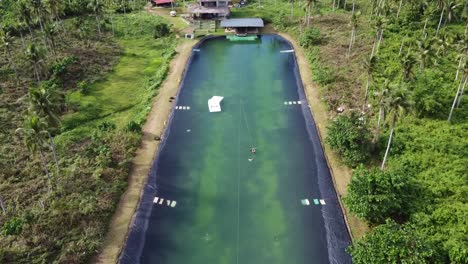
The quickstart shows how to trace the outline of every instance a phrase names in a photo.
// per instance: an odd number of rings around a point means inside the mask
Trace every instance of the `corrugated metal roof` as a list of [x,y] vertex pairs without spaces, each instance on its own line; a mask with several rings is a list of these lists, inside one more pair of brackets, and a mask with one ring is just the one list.
[[221,27],[264,27],[264,23],[262,19],[260,18],[238,18],[234,19],[226,19],[221,21]]

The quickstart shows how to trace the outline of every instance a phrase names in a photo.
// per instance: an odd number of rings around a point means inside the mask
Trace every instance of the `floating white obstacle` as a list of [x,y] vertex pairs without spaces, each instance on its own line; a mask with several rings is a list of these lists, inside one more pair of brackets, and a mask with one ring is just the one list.
[[302,104],[302,102],[300,101],[284,101],[284,105],[289,105]]
[[302,199],[301,202],[302,205],[306,206],[310,205],[310,203],[308,199]]
[[324,199],[320,199],[320,203],[321,205],[325,205],[326,204]]
[[212,96],[208,101],[209,112],[221,112],[221,108],[220,104],[224,97],[218,96]]
[[194,52],[200,52],[200,49],[193,49]]
[[292,53],[295,51],[292,49],[290,50],[283,50],[279,52],[281,53]]
[[[163,205],[164,200],[165,200],[164,198],[156,197],[155,197],[153,201],[154,205],[155,204]],[[167,199],[166,202],[166,206],[172,207],[172,208],[176,206],[177,202],[176,201],[172,201]]]
[[175,106],[175,109],[178,110],[190,110],[190,107],[188,106]]
[[319,205],[319,200],[317,199],[313,199],[315,205]]

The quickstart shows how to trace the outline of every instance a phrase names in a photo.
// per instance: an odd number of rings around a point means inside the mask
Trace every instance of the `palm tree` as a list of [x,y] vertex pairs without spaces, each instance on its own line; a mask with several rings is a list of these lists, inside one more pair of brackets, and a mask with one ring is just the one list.
[[310,26],[311,10],[315,9],[316,5],[318,4],[318,0],[305,0],[306,19],[307,23],[307,27],[309,27]]
[[374,40],[373,49],[372,47],[371,57],[373,57],[377,52],[383,37],[383,33],[386,21],[387,20],[380,16],[376,18],[375,22],[376,36]]
[[463,64],[465,64],[468,56],[468,37],[465,33],[465,35],[461,37],[460,36],[456,37],[458,38],[456,45],[457,50],[459,54],[457,57],[459,61],[456,74],[455,80],[458,80],[458,77],[461,69],[463,69]]
[[362,65],[367,74],[367,77],[365,90],[365,94],[363,106],[363,110],[364,110],[367,104],[368,94],[370,82],[372,79],[372,75],[376,68],[377,64],[377,59],[376,57],[372,57],[369,59],[365,59]]
[[88,5],[88,8],[92,9],[95,15],[98,28],[98,32],[100,38],[101,36],[101,19],[103,15],[105,12],[105,8],[104,3],[100,0],[91,0]]
[[47,11],[43,3],[43,0],[32,0],[28,3],[30,3],[30,8],[32,13],[39,22],[42,34],[44,35],[44,46],[47,51],[47,40],[45,36],[44,28],[44,24],[43,19],[44,18]]
[[8,57],[8,60],[12,67],[15,73],[15,76],[18,77],[17,68],[13,57],[11,53],[11,44],[13,40],[13,39],[9,33],[2,30],[1,32],[0,30],[0,46],[4,48],[6,53]]
[[289,1],[291,4],[291,11],[290,20],[293,21],[294,11],[294,0],[289,0]]
[[444,13],[445,9],[445,6],[443,6],[440,17],[438,25],[436,32],[436,35],[437,37],[441,26]]
[[458,1],[450,0],[446,0],[445,3],[446,11],[447,15],[447,19],[446,21],[450,22],[457,19],[455,11],[458,7],[462,6],[462,4],[457,2]]
[[426,67],[433,57],[433,51],[432,47],[433,41],[432,39],[425,39],[417,41],[417,43],[419,50],[420,70],[424,69]]
[[20,133],[23,135],[25,143],[29,151],[34,155],[39,152],[41,159],[44,171],[48,178],[48,191],[50,192],[52,187],[51,182],[51,177],[47,166],[47,162],[45,156],[43,152],[43,148],[46,143],[47,130],[46,129],[46,123],[42,121],[37,115],[32,115],[27,117],[25,124],[23,128],[18,128],[15,133]]
[[351,54],[352,46],[354,45],[356,37],[356,32],[358,25],[358,19],[361,13],[358,11],[359,12],[355,12],[355,3],[353,2],[352,12],[351,19],[351,25],[352,29],[350,38],[350,42],[347,56],[349,57]]
[[465,80],[464,81],[459,94],[456,106],[458,108],[460,106],[463,94],[464,94],[464,90],[466,86],[466,84],[468,80],[468,67],[466,63],[464,66],[464,71],[463,76],[465,76]]
[[33,15],[38,19],[42,33],[44,31],[43,16],[44,18],[45,14],[47,11],[44,5],[42,0],[31,0],[29,1],[30,5],[30,8],[32,12]]
[[387,96],[389,90],[390,82],[388,79],[385,79],[384,84],[381,86],[380,91],[374,92],[374,96],[377,102],[379,109],[378,117],[376,129],[374,135],[373,142],[373,146],[375,146],[378,141],[380,134],[380,130],[382,122],[382,121],[385,117],[385,100]]
[[397,19],[398,19],[400,14],[403,2],[403,0],[400,0],[398,9],[397,14]]
[[32,37],[34,37],[31,27],[33,23],[33,16],[28,3],[30,2],[26,0],[21,0],[18,2],[19,18],[18,16],[19,21],[24,23],[27,26]]
[[38,68],[39,64],[43,61],[44,55],[44,54],[43,50],[38,47],[33,43],[34,44],[29,45],[29,46],[26,51],[26,55],[33,65],[34,73],[36,77],[38,82],[40,82],[40,76]]
[[389,138],[383,161],[382,162],[381,169],[384,170],[385,166],[388,156],[391,144],[393,139],[395,127],[399,120],[404,116],[405,112],[409,110],[410,104],[410,100],[408,92],[404,86],[399,86],[390,90],[385,99],[385,103],[384,104],[386,108],[387,118],[390,123],[391,129]]
[[407,54],[401,57],[400,58],[400,63],[402,71],[403,79],[405,81],[409,81],[414,75],[414,73],[413,68],[416,63],[416,60],[412,53],[408,52]]
[[449,123],[453,114],[454,108],[459,106],[461,104],[461,100],[463,95],[466,84],[468,81],[468,66],[465,61],[465,63],[463,66],[462,75],[460,80],[458,86],[453,103],[452,104],[450,112],[448,118]]
[[29,110],[37,115],[46,119],[49,126],[56,126],[60,123],[60,119],[58,115],[60,111],[60,99],[59,95],[56,90],[56,86],[43,84],[36,88],[33,87],[29,89],[28,95],[30,104],[30,108]]
[[55,38],[58,34],[58,30],[56,22],[52,22],[50,23],[46,23],[44,30],[45,37],[49,40],[50,46],[51,46],[54,57],[57,58],[56,49],[56,45]]
[[45,2],[44,4],[47,10],[51,17],[50,18],[50,19],[52,23],[55,19],[58,22],[60,22],[60,14],[61,16],[64,12],[64,8],[65,8],[64,4],[62,0],[45,0]]

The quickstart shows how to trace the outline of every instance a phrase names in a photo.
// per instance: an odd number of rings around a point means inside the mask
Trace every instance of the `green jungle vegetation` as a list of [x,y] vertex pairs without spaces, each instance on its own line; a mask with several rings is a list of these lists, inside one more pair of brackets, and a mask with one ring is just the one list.
[[[322,99],[334,118],[329,127],[326,142],[341,158],[343,163],[354,168],[353,178],[344,201],[352,213],[368,223],[371,231],[354,241],[348,250],[356,263],[468,263],[468,107],[463,95],[468,78],[467,20],[468,4],[462,0],[303,0],[257,0],[244,7],[231,9],[233,17],[261,17],[280,31],[287,32],[299,41],[309,60],[315,82],[320,86]],[[1,44],[0,73],[0,263],[86,263],[98,250],[110,218],[125,187],[131,159],[140,139],[140,131],[151,101],[166,73],[177,42],[165,20],[141,12],[144,1],[54,0],[1,0],[0,4]]]
[[356,263],[468,263],[468,102],[463,96],[468,78],[468,2],[460,0],[354,0],[341,0],[269,1],[257,0],[254,4],[232,10],[235,17],[259,16],[272,23],[277,30],[288,32],[297,39],[306,52],[311,65],[313,78],[320,87],[322,99],[334,118],[328,128],[326,142],[340,156],[343,163],[355,169],[344,202],[353,214],[369,224],[370,231],[360,238],[356,238],[348,250]]
[[0,70],[0,263],[86,263],[97,252],[106,232],[109,221],[126,186],[132,158],[141,138],[141,129],[158,88],[165,77],[177,42],[167,22],[161,18],[141,12],[144,1],[121,1],[75,0],[71,1],[47,0],[2,0],[0,4],[0,43],[1,47]]

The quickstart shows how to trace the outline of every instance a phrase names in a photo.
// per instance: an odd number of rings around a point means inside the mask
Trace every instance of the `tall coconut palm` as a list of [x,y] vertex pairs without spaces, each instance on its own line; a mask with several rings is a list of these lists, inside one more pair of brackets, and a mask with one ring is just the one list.
[[44,57],[44,53],[42,49],[37,46],[34,43],[30,45],[29,46],[26,51],[26,55],[27,57],[30,61],[32,63],[35,76],[36,77],[38,82],[41,80],[40,75],[39,67]]
[[428,66],[434,56],[434,52],[432,47],[433,43],[433,39],[421,39],[423,40],[418,40],[417,43],[419,49],[419,53],[420,69],[421,70]]
[[376,68],[377,64],[377,58],[373,56],[373,57],[364,60],[362,66],[364,69],[367,75],[367,79],[366,82],[364,99],[363,106],[363,111],[367,105],[368,95],[369,88],[370,82],[372,79],[372,75],[374,72]]
[[17,7],[18,5],[19,15],[18,20],[23,23],[27,26],[30,33],[33,38],[34,36],[33,32],[31,28],[33,24],[33,15],[31,9],[30,11],[29,1],[25,0],[21,0],[19,1]]
[[459,94],[456,106],[458,108],[460,106],[461,102],[464,92],[468,79],[468,67],[465,63],[464,68],[464,73],[465,79],[460,91],[460,94]]
[[397,19],[398,19],[401,12],[402,7],[403,3],[403,0],[400,0],[399,2],[397,14]]
[[450,22],[453,20],[457,20],[457,19],[455,11],[460,7],[462,7],[462,3],[460,1],[460,3],[454,0],[446,0],[445,3],[447,20],[445,21]]
[[14,58],[11,53],[11,46],[13,39],[9,33],[2,30],[0,32],[0,47],[3,47],[8,58],[8,60],[12,68],[15,73],[15,76],[18,76],[17,68],[15,62],[14,63]]
[[463,74],[458,85],[458,86],[453,103],[452,104],[450,112],[447,120],[450,122],[453,114],[454,109],[457,104],[462,93],[460,92],[465,89],[463,88],[465,87],[468,80],[467,76],[464,74]]
[[306,24],[308,28],[310,25],[311,13],[316,7],[319,1],[317,0],[305,0],[305,5],[304,7],[306,11]]
[[403,79],[405,82],[411,80],[414,76],[414,72],[413,70],[414,66],[416,63],[417,62],[414,56],[411,52],[408,52],[408,53],[401,57],[400,58],[400,63],[402,71]]
[[[47,122],[47,128],[58,127],[60,123],[59,113],[60,111],[60,97],[58,93],[55,85],[43,84],[37,88],[31,87],[28,93],[29,101],[29,111],[40,117],[45,119]],[[54,143],[49,129],[47,129],[47,134],[49,141],[49,145],[53,154],[53,157],[59,173],[60,169],[58,161]]]
[[47,38],[52,49],[53,54],[55,58],[57,58],[56,49],[56,43],[55,38],[58,34],[58,27],[56,22],[45,23],[44,32],[46,38]]
[[42,33],[44,30],[44,18],[47,12],[46,8],[44,5],[44,4],[43,0],[30,0],[29,3],[31,12],[39,22]]
[[43,149],[46,143],[47,131],[47,127],[46,123],[41,120],[39,116],[35,115],[27,116],[24,127],[16,129],[16,132],[22,134],[26,145],[28,149],[32,155],[39,153],[40,155],[44,171],[46,173],[48,180],[48,189],[50,193],[52,187],[51,180],[51,176],[47,166],[47,162],[43,153]]
[[399,121],[404,116],[405,112],[409,110],[411,105],[411,102],[409,94],[407,90],[404,86],[399,86],[390,90],[385,99],[386,114],[388,119],[389,124],[391,128],[386,150],[384,157],[382,162],[381,169],[384,170],[393,138],[396,125]]
[[468,54],[468,35],[464,33],[464,36],[457,36],[458,40],[456,42],[456,48],[458,52],[458,56],[457,57],[458,61],[458,65],[455,80],[458,80],[459,74],[461,69],[463,69],[462,65],[467,62]]
[[375,19],[375,23],[374,27],[376,31],[376,35],[370,57],[372,57],[376,54],[378,53],[378,49],[383,38],[383,34],[386,22],[386,19],[380,16]]
[[44,43],[44,47],[48,53],[47,38],[45,37],[44,26],[44,18],[46,17],[47,11],[44,5],[44,4],[43,0],[31,0],[29,3],[31,11],[34,16],[39,22],[40,28],[42,33],[44,37],[43,39]]
[[44,5],[49,14],[50,14],[50,19],[52,23],[55,19],[55,21],[60,22],[60,17],[64,12],[65,5],[64,4],[62,0],[45,0]]
[[34,87],[30,88],[28,93],[29,101],[30,105],[29,110],[39,116],[46,119],[49,126],[57,126],[60,122],[59,114],[60,110],[60,97],[58,93],[55,85],[42,84],[38,87]]
[[433,40],[433,41],[435,48],[435,55],[436,59],[435,60],[435,64],[437,64],[438,58],[445,56],[447,52],[452,45],[453,43],[453,39],[447,34],[443,34],[439,37],[435,37]]
[[352,12],[350,26],[351,24],[352,29],[351,32],[350,41],[349,45],[348,52],[347,56],[349,57],[351,55],[351,51],[353,46],[355,42],[356,37],[356,33],[359,21],[360,11],[356,12],[355,11],[355,3],[353,2]]
[[291,11],[290,20],[293,21],[294,13],[294,0],[289,0],[289,1],[291,4]]
[[95,14],[98,30],[99,37],[101,37],[101,21],[102,17],[105,12],[105,6],[103,1],[101,0],[91,0],[88,5],[88,9],[89,7],[93,12]]
[[385,117],[385,99],[387,98],[388,90],[389,92],[390,83],[389,79],[385,79],[384,83],[381,85],[379,90],[374,93],[374,97],[379,110],[377,123],[373,139],[373,146],[375,146],[378,141],[380,134],[380,132],[382,121]]

